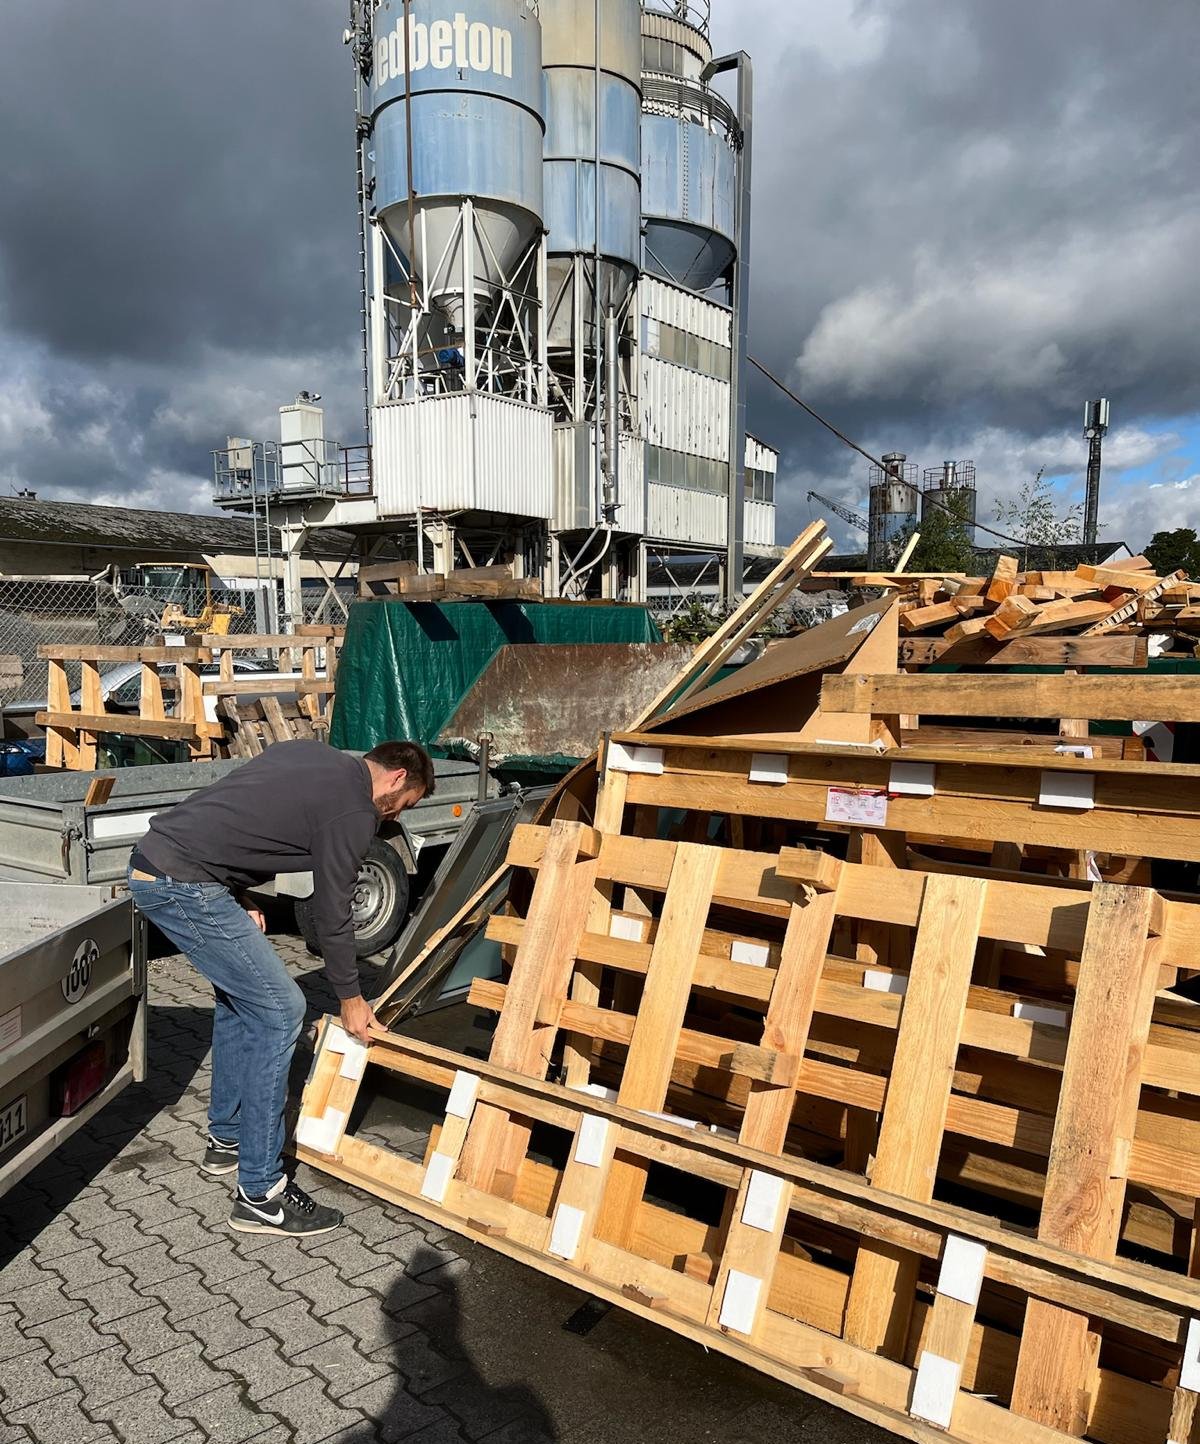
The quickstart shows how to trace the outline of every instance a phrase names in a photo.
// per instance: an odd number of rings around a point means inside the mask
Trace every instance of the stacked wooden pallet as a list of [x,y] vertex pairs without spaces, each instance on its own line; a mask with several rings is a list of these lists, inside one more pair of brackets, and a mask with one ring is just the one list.
[[[296,1137],[301,1158],[435,1221],[910,1438],[1041,1443],[1083,1436],[1107,1444],[1193,1444],[1200,1360],[1200,1007],[1169,990],[1200,971],[1200,902],[1156,890],[1155,859],[1200,861],[1200,767],[1149,764],[1066,742],[1068,754],[997,742],[981,730],[975,746],[904,745],[903,714],[964,720],[1183,717],[1200,709],[1200,679],[898,675],[898,609],[883,602],[774,648],[736,678],[690,690],[747,619],[734,620],[671,690],[672,709],[606,741],[596,762],[558,798],[558,816],[513,836],[508,901],[485,925],[506,958],[505,977],[473,984],[472,1001],[497,1019],[487,1062],[378,1029],[363,1047],[329,1022],[305,1092]],[[349,1119],[380,1069],[405,1096],[439,1100],[426,1148],[415,1157],[358,1137]]]
[[[1110,639],[1157,634],[1163,638],[1159,648],[1194,656],[1200,641],[1200,585],[1189,582],[1183,571],[1158,576],[1145,557],[1135,557],[1110,566],[1081,565],[1072,571],[1019,571],[1016,557],[1000,556],[991,577],[865,575],[854,580],[865,585],[887,586],[899,594],[901,636],[922,639],[904,661],[972,661],[995,658],[995,644],[1040,639]],[[1107,649],[1099,643],[1076,654],[1095,656],[1099,665]],[[1059,655],[1054,644],[1043,649],[1048,657]]]
[[362,566],[358,574],[359,599],[364,600],[405,599],[415,601],[507,600],[540,601],[543,595],[540,582],[535,578],[517,577],[512,563],[455,569],[448,573],[420,573],[415,563],[405,560]]

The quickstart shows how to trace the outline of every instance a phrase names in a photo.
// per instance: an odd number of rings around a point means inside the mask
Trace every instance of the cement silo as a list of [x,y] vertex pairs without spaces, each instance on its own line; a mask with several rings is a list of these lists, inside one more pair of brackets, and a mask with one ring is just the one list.
[[706,70],[713,58],[709,35],[708,0],[646,0],[643,11],[643,62],[642,169],[645,224],[645,269],[691,290],[705,293],[727,278],[738,251],[738,164],[742,141],[741,129],[732,108],[707,83]]
[[882,467],[872,467],[870,475],[868,565],[871,569],[879,569],[891,564],[890,553],[897,538],[911,531],[917,523],[919,490],[917,483],[917,466],[908,462],[905,453],[894,452],[882,456]]
[[[508,510],[531,517],[550,517],[549,428],[546,397],[544,314],[542,33],[536,0],[472,0],[469,13],[453,0],[364,0],[356,9],[358,29],[369,37],[359,48],[364,214],[368,240],[369,362],[376,488],[389,514],[431,509]],[[529,411],[479,408],[484,397],[521,405]],[[470,397],[470,408],[426,404]]]
[[[546,124],[544,182],[548,259],[547,304],[551,404],[556,416],[557,525],[561,531],[590,528],[606,516],[627,531],[640,528],[641,455],[627,441],[635,430],[635,331],[632,302],[641,256],[640,105],[641,37],[639,0],[554,0],[541,6]],[[632,470],[627,487],[619,488],[618,473]]]
[[[449,0],[413,0],[406,37],[403,0],[382,0],[374,15],[370,115],[374,186],[373,207],[404,269],[410,252],[429,297],[460,330],[463,324],[463,291],[470,287],[474,310],[487,307],[496,297],[542,224],[542,139],[541,29],[535,9],[523,0],[473,0],[470,19]],[[467,275],[462,268],[462,198],[470,197],[480,242]],[[413,204],[410,211],[409,160],[411,152]]]
[[922,523],[934,512],[941,508],[949,511],[964,524],[969,541],[974,545],[977,510],[976,467],[972,460],[946,460],[940,466],[924,470],[921,503]]

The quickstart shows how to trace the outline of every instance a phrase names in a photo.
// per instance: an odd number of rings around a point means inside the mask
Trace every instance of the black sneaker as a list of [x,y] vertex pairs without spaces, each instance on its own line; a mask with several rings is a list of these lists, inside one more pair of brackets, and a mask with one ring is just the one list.
[[230,1228],[241,1232],[285,1236],[309,1236],[333,1231],[343,1223],[342,1212],[318,1204],[294,1183],[282,1179],[262,1200],[252,1199],[239,1186],[229,1220]]
[[236,1171],[238,1166],[239,1146],[237,1141],[225,1142],[209,1133],[207,1146],[201,1165],[201,1170],[212,1176],[220,1176]]

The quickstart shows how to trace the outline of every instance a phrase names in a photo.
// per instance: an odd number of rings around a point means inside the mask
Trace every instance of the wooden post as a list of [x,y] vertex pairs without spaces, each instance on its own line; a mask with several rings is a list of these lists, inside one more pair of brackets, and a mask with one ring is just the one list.
[[[628,781],[628,773],[606,771],[600,783],[594,820],[595,827],[601,835],[620,833],[624,814]],[[580,1087],[587,1083],[590,1073],[593,1041],[582,1035],[568,1035],[564,1047],[564,1063],[566,1080],[569,1086]],[[602,968],[599,964],[578,962],[571,979],[568,995],[572,1001],[594,1006],[599,1005]],[[612,910],[613,888],[612,882],[596,882],[589,905],[586,931],[608,935]]]
[[[722,856],[721,848],[681,844],[676,851],[661,917],[647,971],[641,1006],[635,1021],[617,1100],[621,1105],[638,1109],[661,1110],[665,1103],[676,1052]],[[644,1164],[616,1159],[599,1224],[600,1235],[623,1247],[631,1241],[648,1174]]]
[[[1157,897],[1151,890],[1097,883],[1093,889],[1042,1206],[1038,1239],[1101,1259],[1113,1259],[1119,1238],[1130,1151],[1135,1131],[1144,1055],[1159,976],[1159,943],[1147,941]],[[1099,1340],[1083,1315],[1037,1300],[1029,1301],[1012,1399],[1013,1410],[1067,1433],[1082,1434],[1090,1413]]]
[[[923,1202],[931,1201],[987,889],[986,881],[933,874],[926,878],[908,989],[903,1004],[894,1057],[884,1103],[877,1156],[871,1181],[874,1187]],[[900,1358],[906,1341],[918,1269],[914,1257],[886,1245],[861,1244],[847,1304],[846,1337],[850,1342]]]
[[[762,1044],[783,1054],[800,1060],[805,1050],[836,913],[836,892],[804,894],[792,904],[778,969],[766,1015]],[[747,1169],[725,1218],[725,1237],[708,1322],[718,1326],[731,1270],[761,1281],[750,1334],[755,1332],[767,1302],[787,1217],[790,1187],[780,1187],[782,1181]],[[752,1080],[738,1139],[743,1145],[776,1155],[783,1152],[796,1095],[795,1080],[783,1086]],[[775,1194],[774,1213],[770,1228],[764,1227]],[[748,1208],[754,1210],[748,1223]]]
[[[490,1058],[494,1064],[536,1076],[544,1076],[557,1026],[557,1014],[548,1019],[544,1010],[565,994],[596,879],[596,861],[581,859],[581,852],[598,850],[598,834],[578,824],[555,820],[553,824],[535,884],[522,941],[517,952],[503,1010],[493,1040]],[[479,1105],[462,1155],[461,1175],[465,1181],[490,1192],[498,1173],[514,1175],[524,1156],[530,1130],[512,1122],[509,1114],[489,1105]]]

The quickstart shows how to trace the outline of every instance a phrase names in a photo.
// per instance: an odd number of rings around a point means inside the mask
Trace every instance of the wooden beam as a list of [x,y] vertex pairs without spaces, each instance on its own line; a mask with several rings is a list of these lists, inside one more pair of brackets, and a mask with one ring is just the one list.
[[[1115,1256],[1135,1134],[1144,1060],[1158,978],[1156,946],[1148,941],[1151,895],[1147,890],[1096,884],[1084,947],[1038,1232],[1039,1239],[1108,1261]],[[1070,1434],[1082,1434],[1087,1421],[1099,1342],[1085,1315],[1034,1300],[1027,1312],[1013,1393],[1013,1410]]]
[[1019,570],[1017,558],[1001,554],[997,559],[996,565],[986,592],[987,599],[998,604],[1010,596],[1015,589]]
[[1117,685],[1104,676],[1014,676],[1001,678],[923,673],[891,676],[826,677],[822,687],[822,707],[831,711],[892,715],[900,712],[934,716],[1058,719],[1065,716],[1085,716],[1094,721],[1148,719],[1167,722],[1189,721],[1200,715],[1200,678],[1176,675],[1126,678]]
[[905,638],[900,641],[898,654],[901,665],[929,666],[933,664],[971,666],[1028,666],[1145,668],[1147,656],[1147,643],[1144,637],[1129,635],[1083,637],[1045,637],[1029,638],[1019,635],[1001,644],[989,637],[953,641],[947,638]]
[[900,629],[907,633],[917,632],[929,628],[957,622],[961,615],[960,609],[951,601],[911,609],[900,614]]
[[38,657],[44,660],[97,662],[196,663],[206,662],[210,660],[206,649],[198,646],[143,646],[135,647],[88,645],[63,645],[47,644],[38,647]]
[[103,734],[121,734],[156,737],[171,740],[194,741],[201,733],[203,724],[166,719],[161,720],[142,718],[135,715],[111,714],[84,714],[69,712],[37,712],[36,722],[43,727]]
[[[952,1085],[988,884],[974,879],[931,875],[926,883],[910,973],[880,1127],[877,1156],[871,1176],[873,1187],[925,1202],[931,1201],[948,1113]],[[901,1358],[915,1295],[917,1261],[910,1256],[898,1257],[895,1250],[860,1248],[847,1305],[846,1336],[849,1341]]]

